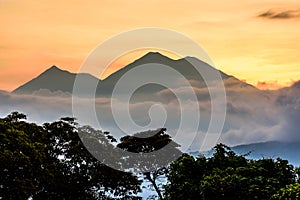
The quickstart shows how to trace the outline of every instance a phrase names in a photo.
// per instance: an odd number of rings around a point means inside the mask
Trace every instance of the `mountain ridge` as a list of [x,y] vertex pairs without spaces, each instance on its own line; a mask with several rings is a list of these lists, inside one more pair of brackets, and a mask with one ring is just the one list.
[[[119,79],[127,72],[133,68],[139,65],[152,63],[156,63],[164,65],[170,66],[187,78],[191,78],[193,80],[203,80],[201,76],[195,77],[198,72],[194,69],[187,69],[187,66],[191,66],[190,62],[197,63],[203,67],[205,67],[209,70],[217,70],[220,74],[223,80],[228,80],[231,78],[235,84],[241,87],[249,87],[255,90],[261,91],[251,84],[240,81],[239,79],[231,75],[226,74],[220,70],[214,68],[202,61],[195,57],[187,56],[183,58],[175,59],[170,58],[158,52],[149,52],[142,56],[143,57],[138,58],[129,64],[121,68],[104,79],[99,79],[91,74],[85,73],[73,73],[62,69],[54,65],[42,72],[41,74],[13,90],[12,93],[19,94],[32,94],[36,91],[43,89],[47,89],[52,92],[59,91],[65,92],[72,93],[73,89],[74,82],[78,74],[77,78],[85,80],[88,82],[97,84],[97,94],[107,94],[111,93],[114,86]],[[160,91],[163,88],[154,86],[156,87],[147,88],[149,91],[156,92]],[[289,87],[285,88],[300,88],[300,80]],[[285,89],[283,88],[278,90]]]
[[[176,60],[168,57],[157,52],[148,52],[148,53],[137,59],[115,72],[110,75],[103,80],[99,79],[92,75],[87,73],[72,73],[66,70],[61,69],[54,65],[49,68],[36,77],[15,89],[11,93],[22,94],[31,94],[41,89],[47,89],[52,92],[57,91],[72,93],[73,89],[74,82],[76,77],[92,84],[97,84],[97,90],[96,92],[98,96],[111,94],[114,87],[117,82],[125,73],[138,66],[144,64],[148,64],[155,63],[164,65],[169,66],[177,71],[189,80],[196,80],[199,82],[198,85],[191,85],[194,87],[203,87],[204,82],[201,76],[191,63],[192,62],[208,72],[212,73],[218,70],[223,80],[231,78],[235,79],[236,83],[247,86],[255,87],[249,84],[243,83],[238,79],[219,70],[212,67],[206,63],[194,57],[189,57],[181,58]],[[148,86],[143,92],[149,91],[150,92],[157,92],[162,90],[162,88],[157,86]],[[144,78],[141,76],[148,76],[146,75],[142,75],[138,78]]]
[[[264,142],[260,142],[244,144],[237,145],[231,146],[230,147],[234,152],[240,155],[247,155],[247,158],[252,159],[258,160],[259,159],[267,159],[272,158],[270,159],[275,159],[279,158],[286,159],[291,163],[296,166],[300,166],[300,151],[299,147],[300,145],[300,141],[287,142],[281,141],[268,141]],[[188,153],[196,158],[199,154],[203,154],[209,157],[213,155],[213,149],[208,151],[201,152],[197,151],[190,152]]]
[[49,68],[36,77],[22,85],[12,91],[12,93],[21,94],[31,94],[36,91],[43,89],[47,89],[52,92],[59,91],[72,93],[74,83],[77,76],[79,76],[79,78],[85,79],[89,81],[95,82],[102,81],[97,78],[87,73],[72,73],[66,70],[63,70],[54,65]]

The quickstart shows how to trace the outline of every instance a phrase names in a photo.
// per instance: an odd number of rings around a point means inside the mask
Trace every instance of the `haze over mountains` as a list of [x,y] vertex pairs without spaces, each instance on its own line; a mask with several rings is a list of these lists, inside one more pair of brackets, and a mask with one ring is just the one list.
[[[110,131],[118,136],[124,134],[114,119],[111,110],[111,94],[116,84],[124,75],[142,65],[146,66],[146,72],[131,77],[121,84],[125,87],[131,87],[134,81],[157,79],[165,80],[173,83],[176,87],[173,91],[163,86],[156,84],[148,84],[137,89],[130,100],[130,115],[136,124],[143,127],[155,129],[162,126],[166,127],[171,134],[175,134],[180,122],[180,108],[185,110],[193,116],[195,106],[199,106],[201,117],[198,133],[195,137],[189,127],[184,127],[186,138],[180,139],[179,143],[187,143],[192,141],[191,150],[207,149],[211,145],[201,146],[211,118],[211,98],[207,86],[208,82],[215,82],[218,78],[214,75],[218,70],[199,60],[192,57],[176,60],[171,59],[158,53],[149,53],[102,80],[88,74],[77,74],[64,71],[54,66],[50,68],[37,77],[16,89],[11,93],[0,91],[0,115],[3,116],[14,110],[26,113],[31,121],[41,123],[55,120],[63,116],[72,116],[72,98],[73,86],[76,79],[85,83],[82,87],[78,96],[80,106],[85,107],[87,102],[83,97],[89,92],[89,86],[96,85],[95,102],[97,121],[90,119],[91,112],[87,110],[84,117],[77,120],[82,124],[88,124],[98,128]],[[290,87],[275,91],[262,91],[223,72],[219,71],[226,90],[226,118],[219,142],[223,142],[230,145],[245,144],[269,141],[279,141],[284,143],[300,141],[299,125],[300,117],[300,81]],[[186,95],[187,89],[181,85],[182,77],[170,73],[159,73],[151,68],[153,63],[170,67],[184,76],[197,94],[197,100],[192,100]],[[190,63],[191,62],[199,67],[208,75],[206,83]],[[127,104],[121,100],[116,104],[118,115],[122,115]],[[183,105],[179,105],[176,95],[181,95],[188,98],[183,99]],[[151,113],[151,109],[159,109],[163,107],[165,111],[159,111]],[[134,133],[134,129],[127,127],[126,133]],[[165,117],[167,121],[163,123],[160,119]],[[214,89],[218,90],[220,86],[216,85]],[[192,117],[187,121],[194,121]],[[214,133],[209,133],[212,137],[214,137]]]

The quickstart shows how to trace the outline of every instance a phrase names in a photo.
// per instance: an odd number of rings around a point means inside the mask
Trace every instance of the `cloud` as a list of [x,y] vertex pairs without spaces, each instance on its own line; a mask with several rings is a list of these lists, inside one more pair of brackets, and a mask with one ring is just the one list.
[[270,19],[287,19],[296,18],[300,18],[300,10],[294,10],[278,11],[273,11],[269,10],[269,11],[264,12],[258,15],[258,17]]
[[283,87],[283,85],[279,84],[278,81],[258,81],[257,85],[255,86],[258,88],[262,90],[276,90]]
[[71,109],[72,107],[71,102],[72,102],[70,98],[37,96],[33,95],[17,95],[6,92],[0,92],[0,116],[4,116],[8,114],[13,111],[23,112],[28,116],[28,120],[34,122],[41,124],[47,121],[53,121],[58,119],[64,116],[72,116]]
[[276,107],[280,108],[280,112],[282,117],[282,125],[281,129],[278,133],[278,134],[273,136],[279,140],[294,141],[300,141],[300,123],[299,125],[300,117],[300,87],[295,87],[295,86],[298,82],[291,87],[287,88],[285,88],[276,92],[277,93],[277,97],[275,103]]
[[47,89],[40,89],[38,90],[33,92],[34,97],[35,96],[50,97],[71,97],[72,95],[72,94],[68,92],[64,92],[59,90],[60,91],[55,91],[53,92]]
[[[170,91],[164,90],[156,94],[157,99],[154,98],[137,102],[131,102],[129,109],[132,120],[130,123],[122,119],[128,119],[125,114],[127,103],[119,99],[115,105],[116,116],[113,116],[111,110],[111,100],[108,98],[98,98],[93,101],[85,98],[77,98],[77,105],[82,111],[81,116],[73,116],[78,118],[78,122],[83,125],[90,125],[98,129],[109,131],[117,137],[151,129],[156,129],[162,126],[166,127],[171,134],[176,138],[178,143],[187,143],[194,140],[190,148],[197,151],[203,145],[207,148],[208,144],[203,144],[203,139],[207,131],[211,117],[211,107],[210,100],[207,89],[203,88],[194,89],[201,98],[196,101],[184,97],[180,106]],[[278,91],[262,91],[252,87],[248,87],[247,84],[237,84],[236,80],[232,79],[228,79],[224,84],[231,87],[226,89],[227,97],[227,113],[225,122],[219,142],[223,142],[229,145],[277,140],[300,140],[300,124],[298,123],[300,119],[300,88],[295,87],[285,88]],[[0,91],[0,117],[3,117],[13,111],[23,112],[28,116],[28,120],[40,124],[57,120],[62,117],[73,115],[72,100],[70,94],[61,92],[52,93],[46,90],[37,92],[36,95],[20,95],[9,93],[4,91]],[[176,133],[181,121],[182,109],[187,113],[186,125],[183,127],[184,135],[180,137],[176,137]],[[197,106],[200,108],[200,118],[199,127],[195,137],[192,127],[195,120],[195,113]],[[91,103],[95,105],[97,118],[93,120],[93,113],[88,108]],[[121,125],[126,127],[126,131],[122,131],[114,119],[117,116],[120,120]],[[185,88],[179,88],[173,92],[183,95],[187,93]],[[132,122],[142,127],[140,131],[132,128],[131,122]],[[165,123],[160,123],[166,118]],[[152,121],[152,126],[148,126]]]
[[276,80],[271,80],[267,81],[258,81],[256,87],[261,90],[277,90],[282,89],[287,87],[291,87],[298,82],[293,80],[292,80],[284,82],[285,83],[280,83]]

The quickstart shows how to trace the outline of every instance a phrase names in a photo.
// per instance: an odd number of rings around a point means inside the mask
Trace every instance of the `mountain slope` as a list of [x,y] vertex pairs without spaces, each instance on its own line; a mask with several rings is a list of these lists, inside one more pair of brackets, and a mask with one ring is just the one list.
[[240,154],[246,154],[249,152],[251,152],[249,156],[247,157],[254,159],[271,158],[275,159],[279,157],[285,159],[289,160],[289,162],[297,166],[300,165],[300,141],[288,142],[270,141],[272,142],[257,143],[241,145],[236,146],[232,148],[234,151]]
[[[258,90],[254,87],[242,82],[234,77],[226,74],[195,58],[191,57],[187,57],[183,59],[174,60],[155,52],[150,52],[114,73],[98,83],[99,80],[94,76],[87,74],[77,74],[62,70],[54,66],[50,68],[37,77],[14,90],[13,93],[22,94],[32,94],[36,91],[43,89],[46,89],[52,92],[56,91],[60,91],[72,93],[74,83],[76,76],[89,85],[97,84],[96,96],[110,96],[118,80],[125,74],[136,67],[146,64],[152,65],[154,63],[170,67],[180,73],[184,78],[188,80],[193,87],[198,88],[207,87],[203,78],[194,67],[195,64],[203,72],[211,76],[205,78],[208,80],[216,80],[215,73],[220,71],[221,78],[228,81],[224,85],[238,87],[246,87],[253,90]],[[155,71],[151,71],[148,73],[138,74],[134,79],[142,80],[148,77],[158,77],[163,80],[170,81],[181,77],[174,77],[174,74],[160,74]],[[153,84],[144,86],[139,89],[139,93],[144,95],[156,93],[165,89],[165,87],[155,84]],[[124,85],[130,85],[132,81],[127,81]]]
[[[159,53],[155,52],[150,52],[128,65],[123,68],[112,74],[102,81],[97,90],[97,94],[110,94],[118,80],[125,74],[129,72],[136,67],[141,66],[147,64],[151,65],[152,63],[157,64],[163,65],[175,70],[181,74],[185,79],[190,80],[193,87],[205,87],[205,83],[202,77],[190,62],[192,62],[204,71],[212,73],[219,71],[214,68],[207,64],[201,61],[196,58],[191,57],[187,57],[183,59],[174,60],[167,57]],[[148,73],[138,74],[138,77],[131,77],[137,79],[145,79],[150,76],[151,77],[161,78],[163,80],[170,81],[181,77],[174,77],[174,74],[165,74],[167,73],[160,74],[155,71],[151,71]],[[138,91],[141,93],[154,93],[166,89],[161,86],[156,85],[152,84],[152,85],[145,86]],[[222,79],[226,79],[232,77],[220,71]],[[216,78],[212,76],[208,79],[213,79]]]
[[55,66],[52,66],[37,77],[21,86],[14,90],[13,93],[20,94],[30,94],[34,93],[34,92],[42,89],[46,89],[52,92],[57,91],[72,93],[73,89],[74,82],[76,78],[77,75],[79,77],[78,78],[82,79],[88,82],[92,82],[96,83],[100,80],[95,77],[89,74],[79,74],[71,73],[67,71],[64,71],[60,69]]
[[[268,141],[270,142],[253,143],[234,146],[230,148],[236,153],[240,155],[247,155],[247,158],[252,159],[262,159],[264,158],[269,159],[267,158],[275,159],[280,158],[288,160],[292,165],[299,166],[300,164],[300,141],[289,142],[273,141]],[[197,151],[191,152],[189,152],[189,154],[195,157],[196,157],[201,153],[209,157],[213,155],[213,150],[208,150],[210,151],[201,152]]]

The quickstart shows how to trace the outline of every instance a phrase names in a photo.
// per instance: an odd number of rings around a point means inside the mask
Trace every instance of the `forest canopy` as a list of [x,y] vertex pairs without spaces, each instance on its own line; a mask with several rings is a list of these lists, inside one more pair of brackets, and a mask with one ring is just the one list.
[[[0,119],[0,199],[142,199],[142,182],[149,184],[157,195],[152,196],[148,199],[197,199],[201,200],[246,199],[300,199],[300,184],[299,179],[300,169],[293,166],[286,160],[279,158],[275,159],[267,158],[256,160],[247,159],[247,155],[238,155],[227,146],[223,144],[219,144],[214,147],[214,154],[208,158],[201,154],[196,158],[187,154],[182,154],[176,161],[145,173],[135,174],[116,170],[107,166],[95,158],[85,147],[82,142],[82,138],[77,134],[82,133],[91,144],[101,145],[101,148],[110,149],[118,148],[139,154],[154,151],[162,148],[169,143],[174,150],[173,153],[177,155],[181,153],[178,148],[181,144],[176,144],[166,132],[166,129],[158,129],[157,134],[150,138],[138,139],[134,137],[143,133],[123,137],[119,140],[115,139],[110,133],[96,130],[89,126],[80,126],[74,118],[66,117],[54,122],[39,125],[26,121],[26,114],[14,112]],[[107,155],[114,159],[119,159],[117,155]],[[109,151],[100,151],[96,153],[109,153]]]

